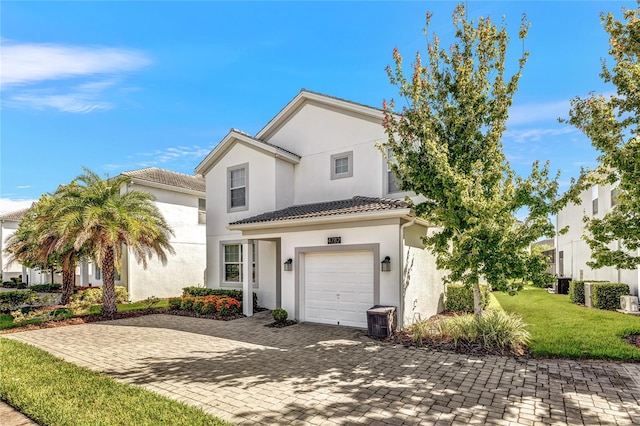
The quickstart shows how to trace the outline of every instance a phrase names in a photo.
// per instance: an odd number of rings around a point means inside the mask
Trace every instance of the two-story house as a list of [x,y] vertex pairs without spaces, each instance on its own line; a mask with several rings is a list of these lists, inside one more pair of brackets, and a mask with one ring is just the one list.
[[[283,307],[290,316],[302,321],[361,327],[367,327],[366,311],[374,305],[396,306],[400,327],[421,318],[427,318],[443,309],[444,287],[442,281],[443,272],[437,269],[434,258],[420,240],[432,229],[426,221],[416,217],[404,199],[408,194],[400,192],[383,156],[376,144],[387,139],[382,125],[383,112],[379,109],[303,90],[254,136],[232,129],[196,168],[196,173],[204,175],[207,183],[207,287],[244,289],[245,295],[257,292],[260,305],[269,308]],[[250,304],[245,303],[245,313],[251,315]]]
[[[204,285],[206,246],[205,234],[206,206],[205,179],[201,176],[192,176],[157,168],[145,168],[121,173],[131,178],[130,182],[122,187],[121,191],[139,190],[152,194],[155,198],[154,203],[174,232],[170,242],[175,251],[175,255],[169,255],[167,265],[163,265],[156,257],[150,259],[146,269],[135,260],[130,250],[124,250],[121,265],[116,274],[116,284],[127,288],[131,300],[138,301],[153,296],[161,298],[180,296],[184,287]],[[51,274],[44,271],[26,268],[16,262],[8,263],[2,262],[4,279],[21,273],[29,284],[51,282]],[[76,270],[76,286],[102,286],[102,270],[89,261],[84,261]],[[14,231],[26,210],[0,216],[4,238]],[[61,282],[60,273],[53,276],[54,282]]]
[[[631,294],[638,296],[638,284],[640,280],[640,266],[634,270],[623,270],[612,267],[606,267],[598,269],[593,269],[586,264],[591,260],[591,252],[589,247],[582,237],[585,231],[582,217],[602,217],[613,208],[615,208],[616,198],[616,184],[613,185],[594,185],[580,194],[580,204],[570,204],[557,214],[557,229],[560,230],[568,226],[569,228],[567,234],[556,234],[556,268],[558,276],[571,278],[575,280],[591,280],[619,282],[629,285]],[[610,249],[618,249],[618,242],[613,242]]]

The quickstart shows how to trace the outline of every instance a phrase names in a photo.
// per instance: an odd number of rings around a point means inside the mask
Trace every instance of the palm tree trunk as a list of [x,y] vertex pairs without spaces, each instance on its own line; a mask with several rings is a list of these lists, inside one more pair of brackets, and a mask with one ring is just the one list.
[[114,316],[117,311],[115,288],[114,259],[114,250],[112,246],[106,246],[102,263],[103,279],[103,303],[102,314],[109,316]]
[[62,287],[62,291],[61,304],[66,305],[70,302],[71,296],[73,295],[73,291],[75,283],[75,273],[74,269],[64,268],[62,274],[62,281],[63,279]]

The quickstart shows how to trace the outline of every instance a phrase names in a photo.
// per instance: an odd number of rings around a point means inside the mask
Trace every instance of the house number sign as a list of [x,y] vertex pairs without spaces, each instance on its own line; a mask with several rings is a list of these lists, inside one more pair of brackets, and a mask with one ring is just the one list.
[[341,237],[328,237],[328,244],[341,244]]

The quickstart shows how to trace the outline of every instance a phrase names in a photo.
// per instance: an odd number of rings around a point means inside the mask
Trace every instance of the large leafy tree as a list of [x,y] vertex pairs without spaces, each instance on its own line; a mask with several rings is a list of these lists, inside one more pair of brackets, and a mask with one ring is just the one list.
[[[532,254],[529,249],[531,243],[544,235],[552,236],[555,230],[548,215],[559,209],[557,177],[549,180],[548,164],[543,167],[534,162],[530,177],[525,179],[515,175],[505,157],[501,141],[512,102],[528,54],[524,51],[516,64],[514,74],[507,78],[505,65],[509,38],[503,22],[499,29],[489,18],[481,18],[475,23],[467,18],[464,5],[458,5],[453,14],[456,41],[447,49],[442,48],[438,38],[429,34],[431,15],[427,13],[426,34],[428,59],[423,63],[420,53],[416,54],[410,77],[404,74],[402,56],[396,48],[393,54],[395,66],[386,68],[391,83],[396,86],[405,103],[400,111],[396,111],[394,100],[383,105],[385,113],[384,125],[388,139],[382,147],[389,150],[394,160],[390,164],[400,183],[402,189],[423,196],[424,200],[415,205],[416,214],[426,218],[437,227],[435,232],[424,239],[426,246],[435,254],[438,267],[448,270],[448,282],[461,282],[473,287],[475,314],[481,315],[480,283],[483,277],[494,287],[506,290],[511,288],[514,279],[541,279],[540,254]],[[524,16],[518,36],[524,40],[527,34],[528,24]],[[526,220],[516,220],[516,214],[527,211]]]
[[640,264],[640,67],[638,60],[640,53],[640,1],[638,8],[623,11],[623,21],[617,21],[611,13],[602,16],[602,22],[610,38],[609,53],[613,62],[613,68],[603,59],[601,76],[604,82],[615,86],[616,92],[609,95],[593,94],[584,98],[573,98],[569,122],[578,128],[591,140],[592,144],[600,153],[598,168],[587,173],[582,183],[588,185],[619,182],[617,186],[617,206],[601,218],[585,218],[587,232],[584,237],[591,249],[592,259],[591,266],[596,268],[611,266],[623,269],[633,269]]
[[175,253],[169,241],[173,232],[153,202],[153,196],[146,192],[135,190],[122,190],[131,179],[123,175],[105,180],[88,169],[69,184],[61,186],[54,195],[61,200],[55,216],[56,230],[61,237],[57,247],[65,247],[69,244],[76,250],[86,249],[92,258],[101,266],[103,275],[103,314],[112,315],[117,312],[115,289],[115,270],[120,267],[123,250],[128,247],[138,262],[147,268],[147,260],[155,254],[164,265],[167,261],[167,254]]

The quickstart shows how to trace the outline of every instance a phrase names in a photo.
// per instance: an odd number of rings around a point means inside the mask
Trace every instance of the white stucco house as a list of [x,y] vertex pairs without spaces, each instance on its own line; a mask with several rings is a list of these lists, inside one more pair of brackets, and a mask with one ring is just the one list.
[[[442,310],[444,297],[443,272],[436,269],[434,257],[422,245],[421,239],[430,229],[429,224],[415,215],[404,200],[408,194],[399,192],[382,154],[375,144],[386,139],[382,124],[383,112],[379,109],[309,91],[303,90],[254,136],[232,129],[196,168],[196,173],[205,176],[207,189],[207,287],[244,289],[245,301],[252,290],[257,293],[260,305],[269,308],[283,307],[294,318],[301,321],[367,328],[366,311],[374,305],[396,306],[399,326],[405,326],[419,319],[424,319]],[[245,314],[251,315],[251,303],[244,303]]]
[[[591,252],[589,246],[582,238],[584,231],[583,217],[602,217],[613,208],[615,208],[615,198],[616,184],[612,185],[595,185],[580,194],[580,204],[570,204],[557,214],[557,230],[569,227],[568,233],[556,235],[556,269],[559,277],[567,277],[577,280],[594,280],[628,284],[632,295],[638,296],[638,284],[640,280],[640,267],[632,270],[622,270],[612,267],[606,267],[599,269],[592,269],[586,263],[591,260]],[[611,248],[618,249],[617,243],[612,243]]]
[[[36,269],[28,268],[17,262],[10,262],[9,257],[5,252],[7,238],[14,234],[22,218],[29,209],[22,209],[0,215],[0,265],[2,276],[2,281],[8,281],[14,278],[21,278],[23,282],[30,284],[39,284],[47,282],[51,282],[51,275],[50,271],[40,271]],[[60,283],[61,280],[61,274],[54,274],[53,279]]]
[[[122,187],[122,191],[139,190],[151,193],[155,198],[155,204],[174,232],[170,242],[175,251],[175,255],[169,255],[168,264],[164,265],[154,257],[149,261],[145,270],[126,249],[123,255],[122,264],[116,276],[116,284],[127,288],[131,300],[136,301],[145,299],[152,296],[163,298],[182,295],[182,288],[189,286],[203,286],[206,260],[205,220],[206,222],[205,179],[201,176],[192,176],[158,168],[145,168],[122,173],[132,178],[130,182]],[[100,269],[90,262],[85,262],[76,269],[76,286],[102,286],[102,275]],[[29,284],[51,282],[51,274],[25,268],[15,262],[9,264],[3,263],[3,277],[16,276],[20,273],[30,276]],[[0,217],[3,228],[2,242],[13,231],[5,230],[5,226],[15,230],[25,210]],[[54,277],[55,282],[62,282],[59,274]]]

